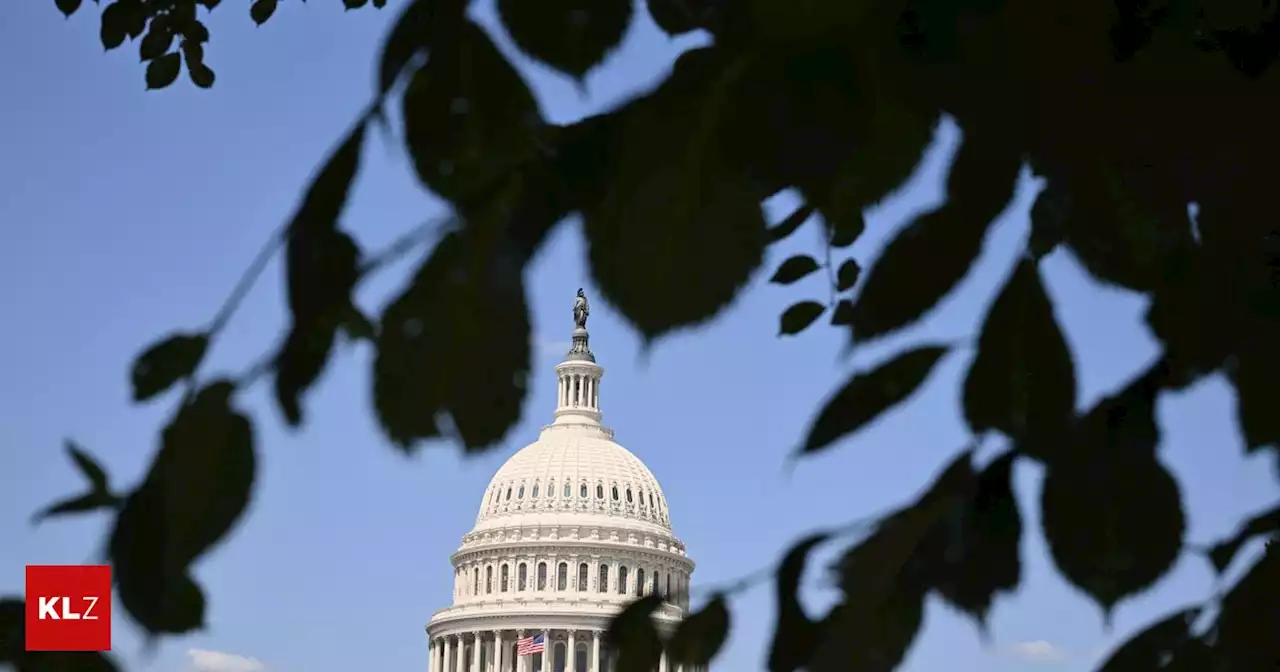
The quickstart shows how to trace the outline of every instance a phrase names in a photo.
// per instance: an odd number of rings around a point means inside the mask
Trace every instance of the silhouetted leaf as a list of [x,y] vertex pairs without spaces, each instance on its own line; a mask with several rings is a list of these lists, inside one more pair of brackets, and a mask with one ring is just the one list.
[[655,593],[643,597],[628,604],[624,609],[611,619],[604,638],[606,643],[615,655],[615,672],[650,672],[658,665],[662,651],[662,644],[652,620],[653,612],[662,604],[662,597]]
[[829,534],[821,533],[804,538],[789,549],[779,566],[775,583],[775,596],[778,606],[778,617],[769,651],[768,672],[794,672],[804,666],[812,654],[818,633],[816,624],[808,617],[799,601],[799,586],[810,552],[829,538]]
[[678,36],[697,29],[698,23],[694,8],[695,3],[690,0],[647,0],[647,6],[649,13],[655,24],[669,36]]
[[208,42],[210,37],[207,27],[201,22],[197,20],[193,20],[182,23],[181,32],[184,42],[190,43],[198,45]]
[[961,506],[973,493],[975,476],[971,463],[971,451],[966,450],[946,468],[931,487],[914,504],[883,520],[875,531],[844,554],[836,568],[844,598],[823,622],[821,640],[807,669],[813,672],[833,672],[849,670],[888,672],[897,668],[917,634],[923,619],[923,602],[928,587],[921,567],[931,559],[921,552],[923,543],[937,525]]
[[1012,469],[1016,453],[1006,452],[987,466],[977,477],[975,492],[950,520],[951,524],[937,526],[927,543],[934,567],[930,569],[933,585],[946,600],[962,611],[971,615],[985,628],[986,618],[994,598],[1000,592],[1010,593],[1017,589],[1021,577],[1020,546],[1022,530],[1022,520],[1012,488]]
[[277,0],[255,0],[250,8],[250,16],[256,25],[261,25],[271,18],[277,7]]
[[186,575],[188,566],[228,534],[247,508],[255,478],[256,460],[251,421],[230,406],[234,385],[227,381],[212,382],[184,404],[162,434],[161,447],[142,484],[127,497],[110,536],[109,552],[121,600],[128,612],[149,633],[184,633],[203,625],[204,599],[199,587]]
[[840,299],[837,303],[832,315],[831,324],[834,326],[846,326],[852,323],[853,309],[853,302],[848,299]]
[[813,422],[799,452],[805,454],[821,451],[835,441],[862,428],[884,412],[902,402],[920,386],[947,350],[944,346],[927,345],[917,347],[902,353],[868,371],[855,374],[825,405]]
[[1237,362],[1229,371],[1231,381],[1236,390],[1238,423],[1245,439],[1247,452],[1251,453],[1265,446],[1280,447],[1280,391],[1280,359],[1274,344],[1240,353]]
[[[731,85],[733,115],[722,122],[732,140],[726,142],[721,152],[730,163],[744,166],[758,185],[761,199],[787,187],[798,187],[806,201],[816,205],[826,220],[837,221],[830,209],[829,190],[838,168],[868,140],[868,121],[876,104],[854,52],[845,45],[820,42],[788,45],[773,45],[758,56],[740,63],[744,75]],[[749,3],[707,6],[714,23],[740,20]],[[720,30],[733,32],[743,27],[731,25]]]
[[781,222],[768,228],[768,236],[770,242],[776,242],[789,236],[793,233],[810,218],[815,211],[814,207],[808,204],[800,206]]
[[145,401],[167,390],[180,380],[192,376],[202,360],[208,346],[208,335],[203,333],[176,333],[150,346],[136,358],[131,373],[134,402]]
[[55,0],[55,3],[59,11],[61,11],[65,16],[70,17],[74,12],[78,10],[81,4],[81,0]]
[[74,513],[80,513],[118,506],[119,499],[110,492],[107,474],[90,454],[70,439],[65,445],[69,455],[89,484],[89,491],[81,495],[70,497],[50,505],[36,513],[32,520],[33,524],[37,524],[48,518]]
[[1071,206],[1063,226],[1063,242],[1070,247],[1082,264],[1095,278],[1138,291],[1150,291],[1164,285],[1180,273],[1195,246],[1185,202],[1165,194],[1160,202],[1143,201],[1138,195],[1133,175],[1124,175],[1110,165],[1091,171],[1081,171],[1065,188],[1069,189]]
[[89,483],[92,489],[96,491],[109,491],[108,477],[105,471],[89,453],[72,440],[65,441],[65,447],[74,463]]
[[832,234],[833,244],[847,240],[850,245],[865,225],[863,215],[864,209],[876,206],[913,174],[932,138],[934,118],[924,117],[900,101],[893,92],[876,91],[875,104],[868,121],[868,130],[860,146],[847,156],[836,174],[834,185],[823,196],[820,208]]
[[158,58],[168,52],[173,43],[175,35],[171,24],[166,15],[160,15],[151,20],[148,30],[139,44],[139,53],[141,61],[150,61]]
[[378,91],[380,97],[385,97],[408,64],[420,53],[428,51],[444,36],[460,30],[470,0],[413,0],[406,5],[383,44],[379,69]]
[[826,311],[826,306],[820,302],[810,300],[799,302],[787,308],[780,317],[780,324],[779,335],[794,335],[804,330]]
[[443,436],[437,414],[448,413],[466,450],[481,450],[499,441],[520,418],[530,363],[530,328],[522,272],[526,258],[511,248],[510,243],[490,228],[474,226],[445,236],[405,290],[384,310],[373,371],[375,408],[385,433],[403,450],[409,450],[416,441]]
[[720,650],[727,638],[730,626],[730,615],[723,595],[717,594],[700,610],[684,617],[667,643],[668,659],[668,666],[682,664],[706,667]]
[[1280,553],[1273,544],[1267,548],[1260,559],[1232,588],[1221,600],[1221,608],[1215,626],[1214,662],[1224,670],[1255,670],[1274,669],[1280,661],[1280,643],[1275,635],[1280,629],[1280,611],[1276,607],[1276,596],[1280,594]]
[[332,155],[311,184],[289,226],[286,250],[287,289],[292,321],[291,329],[275,360],[275,389],[277,401],[288,423],[296,427],[302,420],[300,398],[316,381],[327,363],[339,328],[354,311],[351,295],[358,278],[360,253],[353,240],[336,227],[359,165],[365,127],[360,123]]
[[947,184],[948,200],[940,208],[917,217],[893,238],[870,270],[854,306],[853,337],[860,341],[868,341],[901,328],[917,320],[930,310],[962,280],[978,256],[989,225],[1004,209],[1012,197],[1021,164],[1021,154],[1000,140],[976,135],[964,139],[951,168]]
[[166,88],[176,80],[181,68],[181,56],[176,52],[163,55],[149,62],[146,71],[146,85],[148,90],[153,90]]
[[850,258],[841,263],[837,271],[836,289],[841,292],[849,290],[856,284],[861,272],[861,267],[855,259]]
[[352,306],[342,320],[341,328],[347,339],[353,342],[365,340],[370,341],[376,341],[377,333],[377,327],[370,318],[354,306]]
[[215,84],[216,74],[212,69],[203,63],[198,63],[192,64],[189,60],[187,69],[190,80],[198,87],[204,89],[209,89]]
[[831,246],[837,248],[843,248],[853,244],[865,230],[865,222],[862,211],[858,210],[840,214],[837,219],[833,207],[828,207],[825,221],[829,232],[828,241]]
[[742,73],[712,47],[684,52],[677,62],[670,78],[656,91],[625,108],[617,116],[616,144],[609,150],[611,164],[605,168],[606,190],[598,202],[583,208],[591,272],[603,294],[649,341],[676,328],[696,325],[717,314],[733,300],[762,261],[767,238],[765,222],[756,189],[746,175],[728,162],[722,151],[721,120],[730,113],[725,89]]
[[1027,246],[1031,257],[1037,260],[1053,251],[1062,241],[1069,211],[1069,198],[1055,181],[1050,180],[1044,189],[1038,194],[1030,212],[1031,231]]
[[1209,551],[1209,557],[1216,571],[1220,574],[1226,571],[1242,546],[1256,537],[1274,535],[1280,532],[1280,505],[1252,517],[1240,527],[1232,537],[1216,544]]
[[358,9],[362,7],[368,3],[368,0],[343,0],[344,6],[347,10]]
[[19,597],[2,597],[0,601],[0,664],[15,664],[25,654],[25,601]]
[[1122,431],[1113,444],[1076,444],[1072,458],[1056,458],[1049,463],[1041,494],[1042,520],[1045,536],[1055,563],[1064,577],[1098,602],[1107,614],[1118,601],[1147,589],[1173,566],[1181,552],[1185,522],[1178,485],[1171,474],[1158,462],[1154,452],[1141,442],[1125,444]]
[[496,0],[499,16],[514,42],[529,56],[580,80],[590,69],[600,64],[610,52],[620,44],[627,31],[634,10],[631,0]]
[[1098,668],[1098,672],[1142,672],[1148,670],[1154,671],[1162,668],[1164,662],[1186,644],[1190,636],[1190,626],[1200,612],[1200,608],[1191,608],[1178,611],[1150,625],[1145,629],[1132,636],[1107,658],[1105,662]]
[[523,80],[480,27],[470,21],[462,21],[448,39],[438,39],[426,64],[415,72],[403,97],[405,140],[420,179],[435,193],[456,203],[467,203],[497,185],[515,169],[539,155],[538,134],[544,123],[536,101]]
[[126,37],[138,37],[146,27],[147,17],[147,10],[140,0],[117,0],[104,9],[101,17],[100,32],[100,39],[104,49],[109,50],[119,47],[124,41]]
[[771,283],[787,285],[794,283],[820,268],[819,264],[813,257],[806,255],[795,255],[785,260],[777,269],[770,279]]
[[1043,459],[1054,451],[1067,433],[1075,414],[1076,382],[1073,361],[1034,262],[1024,258],[1019,263],[990,309],[978,341],[978,352],[964,381],[963,402],[965,418],[973,432],[980,433],[993,429],[1001,431],[1017,443],[1019,450],[1025,454]]

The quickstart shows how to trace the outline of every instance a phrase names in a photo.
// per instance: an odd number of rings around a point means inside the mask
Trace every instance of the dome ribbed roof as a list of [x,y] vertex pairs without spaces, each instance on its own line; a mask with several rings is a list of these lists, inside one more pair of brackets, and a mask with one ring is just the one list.
[[560,423],[545,427],[538,440],[517,452],[497,471],[486,490],[477,519],[475,531],[532,522],[547,523],[563,517],[567,520],[603,516],[656,526],[669,534],[671,530],[665,497],[655,477],[639,458],[614,441],[609,430],[588,424]]
[[543,428],[538,440],[515,453],[496,473],[485,492],[473,532],[518,525],[568,524],[600,525],[622,523],[671,535],[666,499],[651,471],[634,455],[613,440],[613,432],[601,424],[599,393],[603,372],[590,349],[586,321],[590,311],[585,295],[580,288],[574,306],[574,327],[572,345],[564,360],[557,367],[557,404],[554,423]]

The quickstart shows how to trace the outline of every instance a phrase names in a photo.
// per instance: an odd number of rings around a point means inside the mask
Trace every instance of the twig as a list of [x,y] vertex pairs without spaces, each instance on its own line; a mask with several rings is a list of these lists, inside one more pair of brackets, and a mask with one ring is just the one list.
[[289,224],[285,223],[276,229],[260,250],[254,260],[246,269],[238,280],[231,293],[216,314],[207,330],[208,335],[211,339],[227,324],[239,305],[265,269],[267,264],[284,243],[288,234]]

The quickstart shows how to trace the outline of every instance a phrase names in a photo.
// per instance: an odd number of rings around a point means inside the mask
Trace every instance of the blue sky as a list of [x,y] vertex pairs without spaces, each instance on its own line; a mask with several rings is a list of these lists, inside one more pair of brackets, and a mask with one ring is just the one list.
[[[6,2],[0,17],[0,79],[7,95],[0,111],[0,299],[5,316],[0,342],[0,594],[21,593],[24,563],[83,563],[95,553],[107,519],[95,516],[30,528],[29,512],[82,486],[60,447],[72,436],[98,454],[119,485],[142,475],[170,404],[129,405],[126,369],[139,348],[171,329],[197,327],[208,320],[271,230],[288,217],[310,172],[369,98],[376,47],[394,11],[344,13],[337,2],[285,2],[269,25],[255,29],[243,3],[225,3],[213,13],[208,58],[220,78],[212,92],[182,84],[164,92],[145,92],[133,47],[102,55],[93,4],[66,22],[48,1]],[[162,672],[425,670],[424,621],[451,598],[449,555],[473,522],[490,474],[549,421],[554,402],[552,368],[567,344],[573,289],[590,284],[579,226],[561,227],[528,273],[537,360],[525,418],[501,449],[469,461],[441,443],[405,460],[383,440],[369,410],[369,349],[346,350],[307,402],[310,422],[303,433],[288,433],[262,384],[242,400],[257,420],[263,467],[248,522],[196,570],[211,599],[207,633],[166,641],[153,656],[143,656],[137,633],[117,613],[116,649],[132,669]],[[707,588],[770,565],[791,541],[810,529],[878,512],[913,495],[968,438],[957,405],[959,383],[973,353],[962,349],[945,360],[923,391],[868,430],[788,474],[783,461],[822,399],[850,373],[913,341],[972,336],[1025,235],[1035,183],[1029,178],[990,238],[980,265],[935,315],[899,339],[841,359],[842,339],[830,328],[779,341],[775,316],[796,299],[826,296],[818,275],[788,289],[768,285],[766,267],[736,304],[706,328],[664,339],[646,361],[637,338],[602,300],[593,303],[592,344],[607,371],[600,401],[621,442],[649,464],[668,494],[674,525],[698,564],[694,583]],[[1154,591],[1122,604],[1108,633],[1095,606],[1058,576],[1045,555],[1035,507],[1040,472],[1020,466],[1016,480],[1028,525],[1023,591],[996,604],[990,643],[982,642],[971,624],[935,600],[905,671],[1083,671],[1123,634],[1172,608],[1207,597],[1214,585],[1206,562],[1188,555]],[[1243,459],[1230,389],[1216,377],[1184,393],[1165,396],[1157,409],[1167,437],[1162,454],[1180,479],[1189,511],[1189,540],[1203,543],[1226,533],[1240,516],[1272,502],[1277,492],[1266,465]],[[1057,252],[1043,265],[1079,369],[1082,405],[1116,388],[1153,356],[1156,346],[1141,326],[1142,299],[1093,284],[1068,254]],[[658,77],[681,49],[642,17],[621,50],[579,90],[571,81],[520,61],[549,117],[566,122],[607,105]],[[442,210],[416,183],[401,148],[378,137],[366,149],[365,166],[344,221],[369,250]],[[283,327],[280,267],[274,264],[212,352],[209,371],[239,371],[262,354]],[[851,253],[869,263],[895,225],[940,198],[941,179],[958,134],[945,123],[921,170],[901,192],[869,215],[870,231]],[[769,588],[763,585],[733,602],[734,628],[718,670],[759,670],[773,619]],[[376,309],[407,269],[397,267],[362,289],[361,304]],[[812,224],[771,252],[770,264],[816,245]],[[808,577],[814,605],[823,603],[822,575]],[[771,210],[779,218],[794,204],[781,197]]]

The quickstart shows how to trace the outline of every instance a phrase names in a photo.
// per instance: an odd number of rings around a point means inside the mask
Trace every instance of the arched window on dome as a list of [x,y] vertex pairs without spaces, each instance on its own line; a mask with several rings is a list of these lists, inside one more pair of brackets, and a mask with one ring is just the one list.
[[627,504],[633,504],[633,499],[632,490],[629,488],[627,488],[625,493],[626,497]]
[[578,569],[577,592],[584,592],[588,590],[589,572],[589,567],[587,563],[581,563]]
[[[566,482],[564,486],[563,493],[563,498],[567,499],[571,498],[572,494],[572,488],[570,483]],[[585,485],[584,490],[585,492]]]
[[596,490],[596,499],[604,499],[604,490],[602,485],[598,483]]
[[636,574],[635,596],[642,596],[645,592],[646,587],[645,580],[645,572],[643,568],[638,568]]
[[586,483],[580,484],[580,497],[584,499],[588,497],[588,487]]
[[609,564],[601,564],[599,567],[599,572],[597,582],[597,591],[600,593],[607,593],[609,580]]
[[666,589],[664,595],[670,600],[672,593],[672,581],[670,572],[667,573],[666,580]]
[[485,586],[485,593],[490,595],[493,591],[493,567],[491,566],[486,567]]
[[539,485],[535,483],[532,490],[532,499],[537,499],[539,496]]
[[480,570],[477,566],[473,571],[474,577],[473,590],[471,594],[474,596],[479,594]]
[[656,571],[654,571],[651,580],[650,587],[646,594],[654,594],[659,592],[659,573]]
[[619,493],[618,489],[616,485],[611,486],[611,493],[613,501],[619,501]]
[[509,591],[509,565],[504,563],[501,567],[500,574],[500,592],[504,593]]
[[537,580],[536,589],[539,591],[545,591],[547,583],[547,566],[545,562],[540,562],[537,566]]
[[623,595],[627,594],[628,572],[628,568],[625,566],[621,566],[619,570],[617,593]]
[[524,496],[525,491],[525,487],[522,483],[519,487],[517,494],[517,500],[522,500]]
[[649,492],[649,505],[651,509],[655,508],[654,503],[653,494]]
[[560,562],[557,569],[557,576],[556,591],[568,591],[568,566],[566,562]]
[[505,500],[508,501],[511,499],[512,493],[512,487],[508,486],[505,497]]
[[546,492],[548,498],[554,498],[556,492],[554,479],[551,479],[548,484]]
[[523,591],[527,590],[527,564],[522,562],[518,566],[518,570],[517,591],[523,592]]

